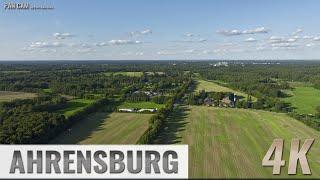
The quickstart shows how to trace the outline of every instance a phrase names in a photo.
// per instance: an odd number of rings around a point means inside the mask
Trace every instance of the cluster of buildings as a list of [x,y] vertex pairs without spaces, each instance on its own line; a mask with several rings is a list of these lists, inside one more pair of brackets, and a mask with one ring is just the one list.
[[227,107],[235,108],[236,106],[237,98],[236,94],[231,94],[233,95],[229,95],[225,97],[221,100],[217,102],[216,102],[211,98],[208,97],[204,99],[204,105],[209,106]]
[[134,94],[140,94],[141,93],[146,95],[150,97],[152,97],[158,95],[158,93],[151,91],[140,91],[138,90],[133,93]]
[[210,63],[211,66],[218,67],[222,66],[227,67],[229,65],[228,62],[217,62],[219,63],[211,64]]

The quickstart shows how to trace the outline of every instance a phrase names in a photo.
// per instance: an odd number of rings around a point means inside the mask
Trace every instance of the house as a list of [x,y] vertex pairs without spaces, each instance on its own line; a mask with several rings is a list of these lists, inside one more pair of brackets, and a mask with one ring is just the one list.
[[118,110],[121,112],[134,112],[136,110],[132,109],[128,109],[122,108]]
[[236,103],[237,99],[236,96],[237,98],[236,94],[231,94],[227,96],[222,99],[220,103],[220,107],[232,107],[232,108],[236,107]]
[[204,99],[204,104],[207,106],[212,106],[213,104],[213,102],[211,98],[208,97]]

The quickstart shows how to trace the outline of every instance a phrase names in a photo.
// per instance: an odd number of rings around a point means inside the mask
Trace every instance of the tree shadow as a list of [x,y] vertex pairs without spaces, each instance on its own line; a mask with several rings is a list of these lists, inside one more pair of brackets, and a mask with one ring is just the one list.
[[119,105],[118,103],[112,102],[115,104],[111,105],[107,105],[98,109],[97,112],[89,114],[87,116],[82,119],[80,119],[68,129],[62,132],[55,138],[48,143],[49,144],[78,144],[82,141],[86,139],[91,137],[92,133],[96,131],[102,130],[101,126],[103,125],[106,119],[110,117],[110,115],[113,111],[112,112],[111,107],[115,107]]
[[181,141],[181,137],[179,136],[179,132],[184,131],[185,131],[185,126],[189,123],[186,121],[188,112],[190,109],[185,106],[181,106],[174,109],[174,110],[172,114],[167,118],[162,128],[162,130],[158,136],[158,137],[154,142],[154,144],[171,144],[180,143]]

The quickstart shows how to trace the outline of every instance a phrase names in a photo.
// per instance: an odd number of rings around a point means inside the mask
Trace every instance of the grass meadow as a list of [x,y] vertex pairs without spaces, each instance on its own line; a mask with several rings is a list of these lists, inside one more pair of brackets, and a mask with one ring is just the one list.
[[63,114],[67,117],[71,116],[72,115],[78,111],[84,108],[94,102],[94,100],[82,99],[73,99],[69,101],[68,100],[68,105],[67,105],[68,107],[64,109],[57,111],[62,114]]
[[114,112],[110,114],[106,112],[98,112],[91,115],[84,119],[79,123],[75,124],[70,131],[66,131],[61,134],[52,141],[51,144],[135,144],[139,138],[145,131],[148,127],[148,122],[152,114],[125,113],[120,113]]
[[320,90],[316,89],[312,87],[306,86],[296,86],[291,92],[287,93],[291,95],[291,96],[284,99],[285,101],[286,102],[291,103],[294,108],[295,108],[294,111],[298,113],[305,114],[315,114],[317,105],[318,106],[320,106]]
[[141,77],[143,74],[143,72],[108,72],[104,73],[105,75],[110,76],[112,73],[115,77],[115,75],[121,75],[133,77]]
[[[287,175],[290,142],[292,138],[306,139],[307,138],[315,138],[315,142],[308,154],[308,159],[313,176],[306,177],[320,177],[320,171],[317,170],[320,168],[320,158],[319,153],[320,149],[319,138],[319,133],[313,129],[308,127],[302,123],[283,114],[254,110],[223,108],[217,108],[201,106],[185,106],[183,110],[177,112],[169,119],[164,128],[165,130],[157,141],[159,143],[175,144],[176,143],[189,145],[189,177],[194,178],[207,178],[211,177],[220,178],[264,178],[291,177]],[[282,176],[272,176],[272,167],[262,167],[261,162],[267,151],[275,138],[284,138],[285,144],[283,158],[286,162],[286,166],[282,168]],[[294,177],[301,177],[301,169],[298,164],[298,176]]]
[[18,92],[4,91],[0,91],[0,102],[7,102],[12,101],[18,99],[31,99],[37,97],[37,94],[33,93]]
[[[224,86],[222,86],[216,83],[211,81],[200,80],[196,81],[198,82],[197,87],[195,91],[197,92],[203,90],[207,91],[208,92],[212,91],[219,92],[232,92],[239,96],[241,96],[246,99],[248,95],[245,93],[234,90]],[[256,99],[255,97],[251,97],[253,98],[251,99],[255,101]]]

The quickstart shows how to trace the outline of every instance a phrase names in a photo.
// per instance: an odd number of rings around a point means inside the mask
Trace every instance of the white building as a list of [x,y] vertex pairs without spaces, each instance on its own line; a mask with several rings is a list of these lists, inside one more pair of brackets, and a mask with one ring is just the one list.
[[120,112],[134,112],[134,110],[132,109],[119,109]]

